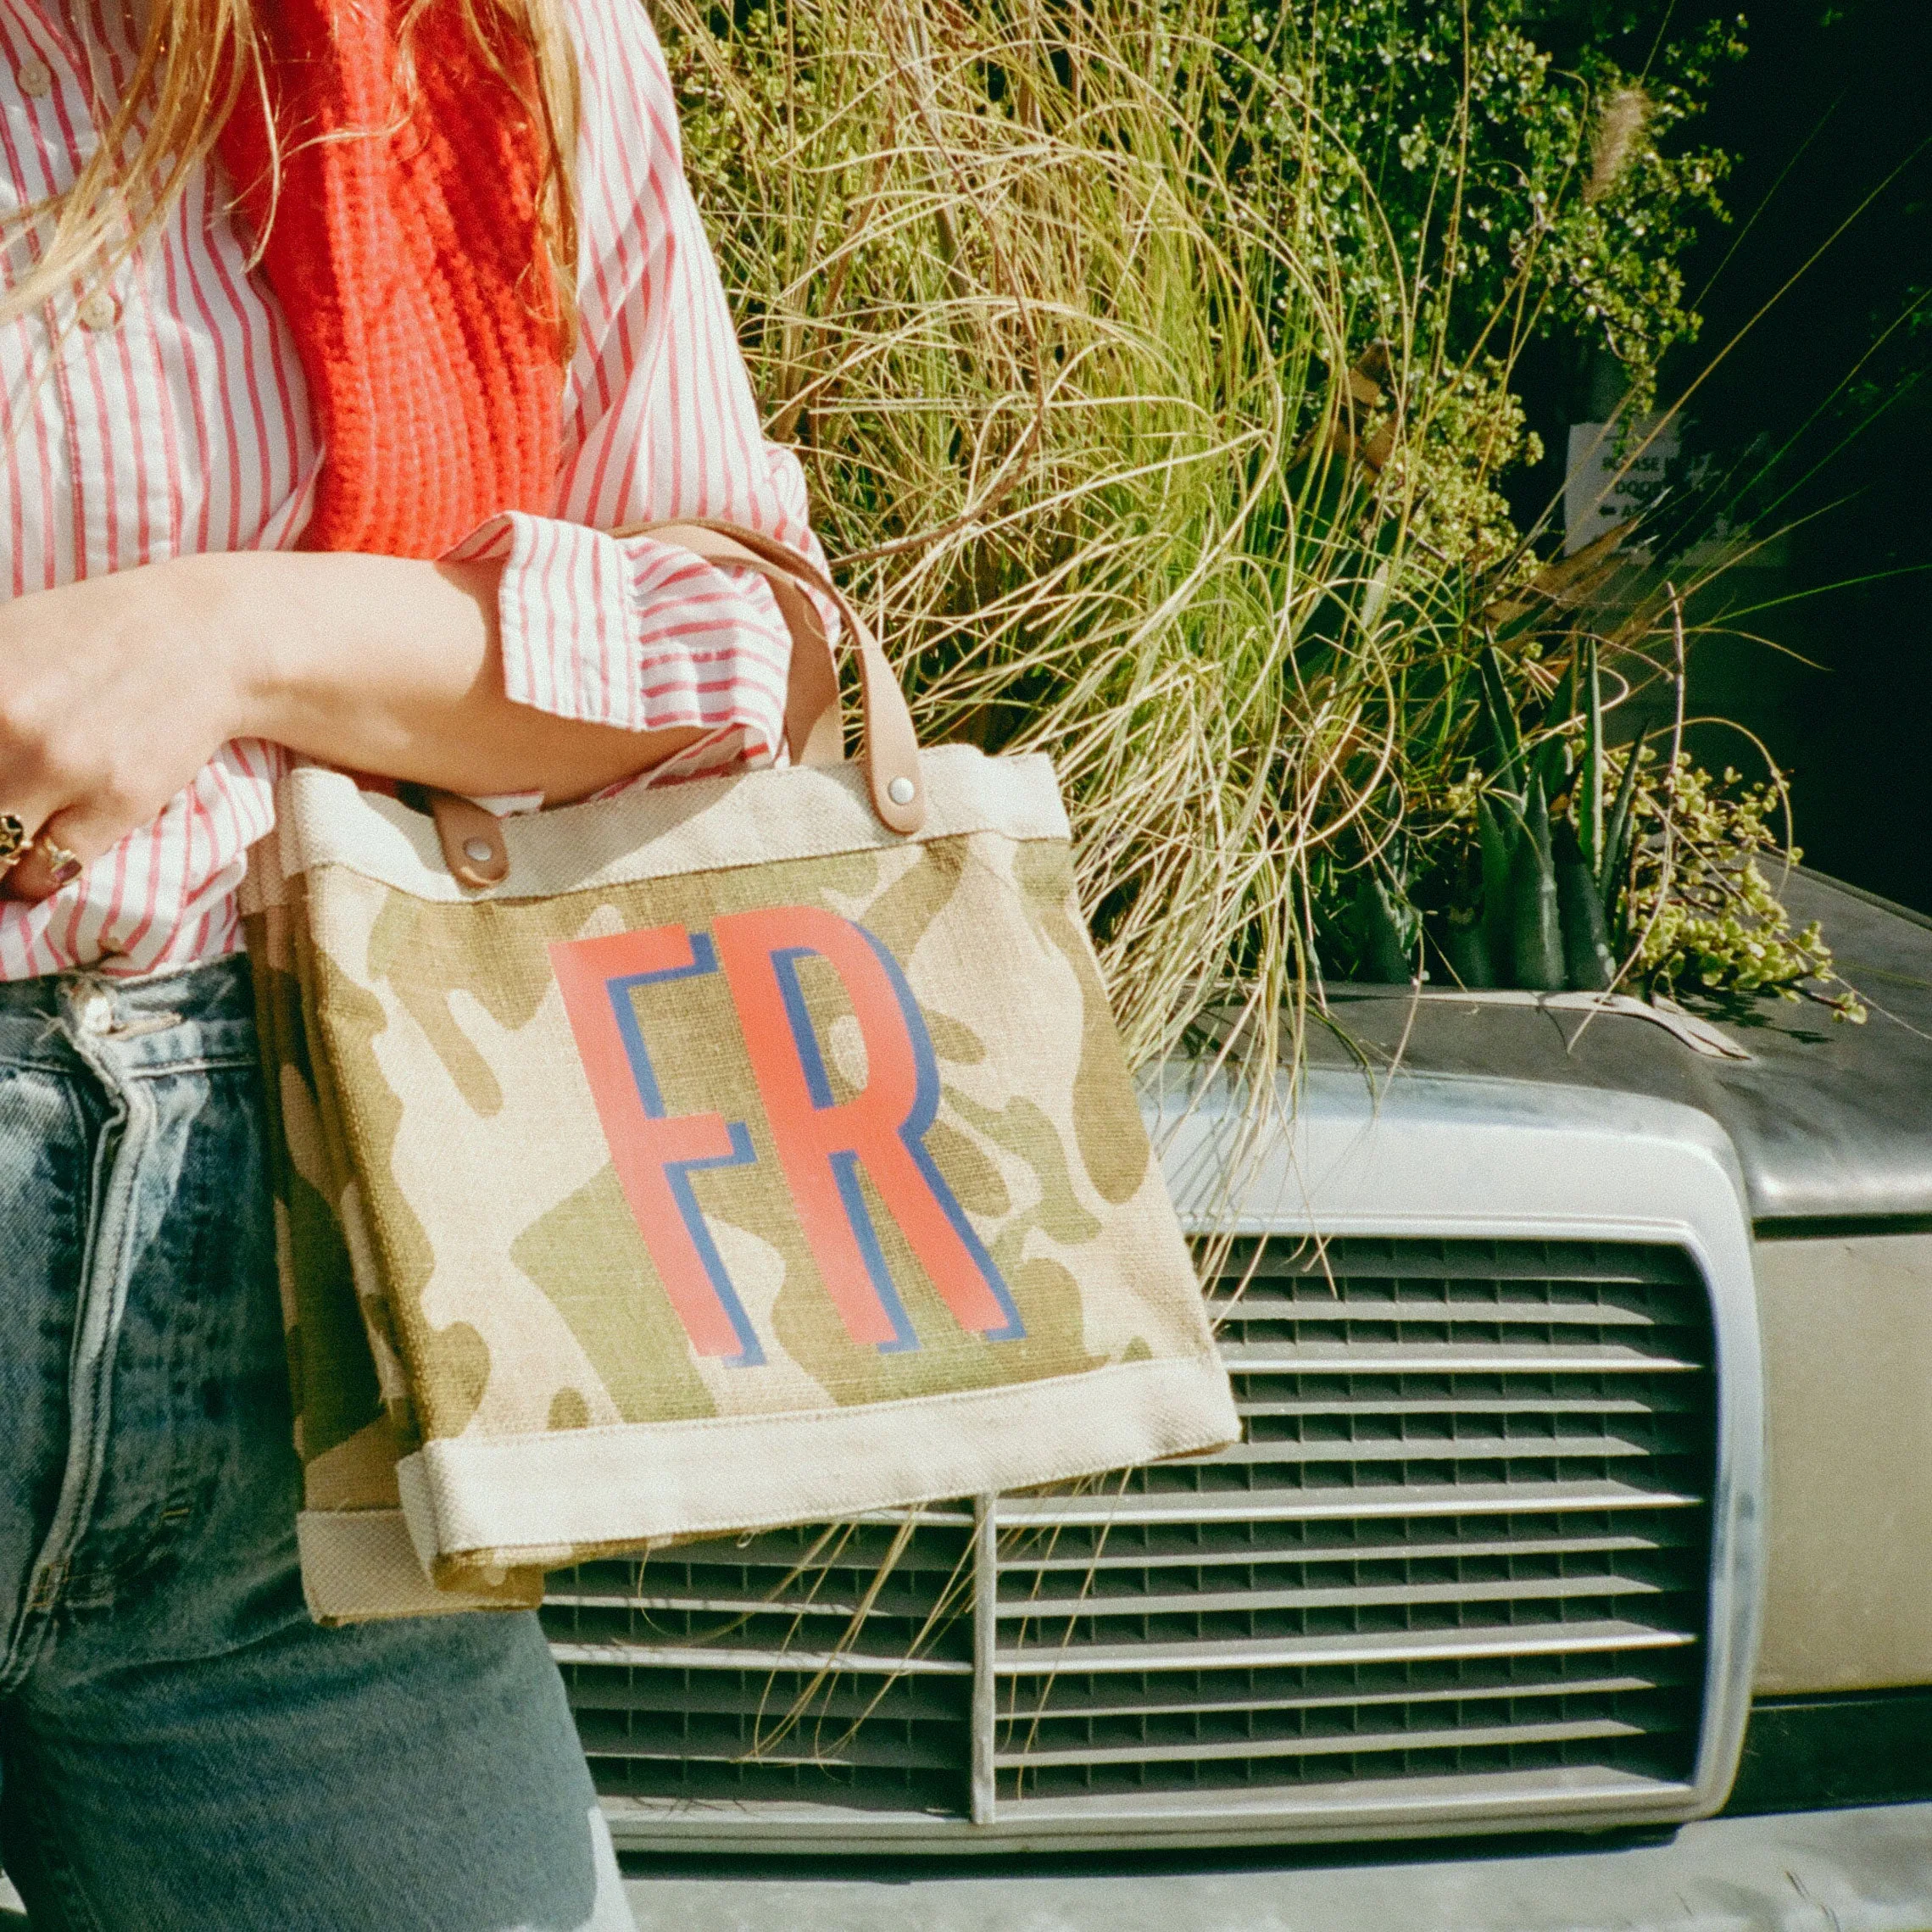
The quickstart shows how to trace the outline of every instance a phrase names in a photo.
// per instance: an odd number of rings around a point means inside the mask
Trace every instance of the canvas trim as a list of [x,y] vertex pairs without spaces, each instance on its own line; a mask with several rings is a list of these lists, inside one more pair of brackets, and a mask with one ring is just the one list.
[[[298,767],[283,783],[281,863],[289,875],[337,864],[420,899],[452,903],[527,900],[649,879],[901,846],[908,839],[881,825],[871,803],[862,766],[795,767],[730,775],[637,792],[623,799],[504,818],[501,827],[510,864],[504,885],[480,890],[460,886],[449,873],[432,820],[382,794],[360,792],[348,776],[320,767]],[[918,844],[988,832],[1015,840],[1068,840],[1072,834],[1050,760],[1044,753],[989,759],[972,746],[948,746],[920,754],[929,808]]]
[[419,1560],[402,1509],[301,1511],[296,1526],[303,1593],[311,1617],[318,1624],[334,1625],[399,1617],[442,1614],[464,1610],[528,1608],[541,1600],[541,1578],[507,1573],[500,1585],[448,1589],[436,1587]]
[[[1138,1361],[999,1388],[790,1414],[623,1425],[509,1439],[462,1437],[431,1441],[398,1463],[404,1512],[419,1552],[513,1551],[628,1541],[639,1543],[850,1516],[872,1508],[955,1499],[966,1486],[1002,1491],[1225,1445],[1241,1430],[1218,1359],[1207,1356]],[[736,1499],[730,1510],[705,1512],[692,1506],[695,1495]]]

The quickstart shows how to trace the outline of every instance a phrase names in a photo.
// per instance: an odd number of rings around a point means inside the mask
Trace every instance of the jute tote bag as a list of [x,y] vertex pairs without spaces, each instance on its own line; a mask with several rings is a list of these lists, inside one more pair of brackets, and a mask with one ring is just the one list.
[[[1066,821],[1048,760],[920,749],[890,666],[855,612],[793,552],[728,526],[676,525],[658,537],[766,575],[794,635],[787,767],[671,785],[505,821],[450,799],[425,815],[321,768],[295,771],[252,870],[246,912],[276,1137],[274,1180],[305,1502],[298,1528],[310,1609],[330,1622],[536,1601],[543,1568],[593,1554],[1069,1478],[1228,1442],[1239,1428],[1184,1244],[1146,1137],[1072,888]],[[835,664],[805,582],[837,599],[862,673],[864,757],[844,762]]]

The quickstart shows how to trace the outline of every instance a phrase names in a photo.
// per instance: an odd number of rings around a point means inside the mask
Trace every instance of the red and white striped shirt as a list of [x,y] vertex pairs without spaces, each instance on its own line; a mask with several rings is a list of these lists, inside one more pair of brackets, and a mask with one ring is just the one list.
[[[493,518],[452,554],[466,560],[502,558],[502,656],[509,697],[554,715],[638,729],[699,726],[708,735],[678,768],[769,760],[780,743],[788,643],[768,590],[754,576],[718,570],[649,538],[618,541],[610,530],[678,515],[722,517],[771,533],[815,554],[797,459],[765,442],[718,275],[684,176],[665,62],[639,0],[571,0],[581,71],[579,342],[565,381],[561,461],[550,515]],[[306,524],[322,451],[293,342],[228,212],[226,184],[213,166],[198,170],[164,225],[109,282],[0,328],[0,581],[14,597],[186,553],[294,548]],[[92,964],[109,973],[144,973],[221,956],[242,944],[234,900],[248,847],[271,827],[274,790],[290,754],[259,740],[229,743],[162,814],[42,905],[0,901],[0,980]],[[72,183],[135,68],[136,31],[124,0],[0,0],[0,193],[9,213],[44,200]],[[32,245],[16,226],[0,273],[17,278]]]

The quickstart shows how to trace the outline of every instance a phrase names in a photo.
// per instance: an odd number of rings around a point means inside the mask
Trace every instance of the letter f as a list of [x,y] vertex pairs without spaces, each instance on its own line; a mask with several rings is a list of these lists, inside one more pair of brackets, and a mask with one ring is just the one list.
[[708,937],[671,926],[550,946],[550,956],[621,1187],[670,1300],[699,1355],[728,1357],[733,1366],[757,1366],[766,1358],[693,1193],[690,1175],[706,1169],[749,1164],[755,1158],[746,1125],[713,1113],[668,1116],[637,1016],[633,991],[638,987],[712,973],[718,964]]

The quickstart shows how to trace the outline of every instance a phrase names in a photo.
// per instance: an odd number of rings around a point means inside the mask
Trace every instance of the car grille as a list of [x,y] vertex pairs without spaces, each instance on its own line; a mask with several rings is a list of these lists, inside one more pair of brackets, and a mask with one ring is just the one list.
[[557,1576],[543,1613],[599,1786],[632,1822],[731,1812],[726,1840],[797,1836],[812,1816],[893,1815],[909,1845],[1151,1816],[1280,1818],[1364,1799],[1423,1806],[1446,1794],[1630,1793],[1691,1778],[1701,1723],[1716,1413],[1712,1324],[1705,1284],[1681,1250],[1637,1244],[1486,1239],[1237,1242],[1206,1286],[1244,1424],[1239,1445],[1074,1485],[846,1523],[691,1544],[637,1562],[590,1563]]

